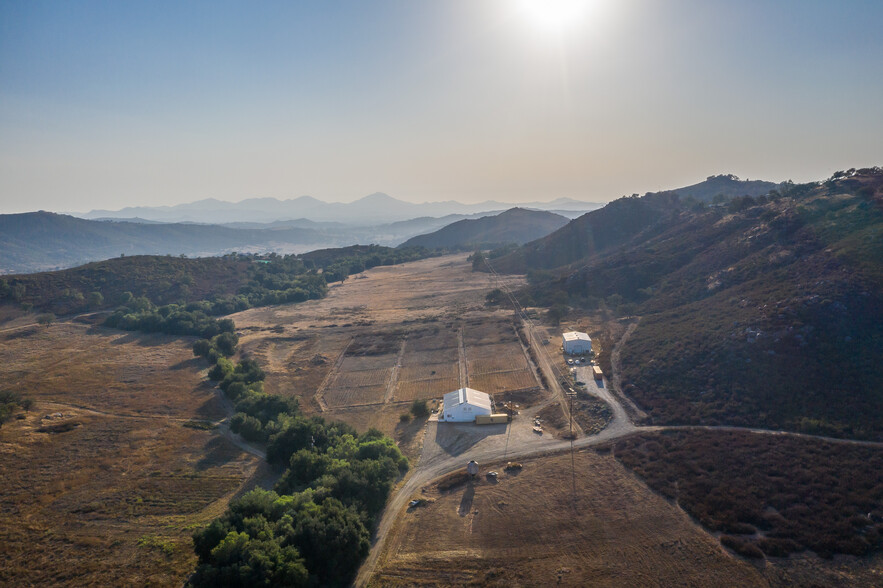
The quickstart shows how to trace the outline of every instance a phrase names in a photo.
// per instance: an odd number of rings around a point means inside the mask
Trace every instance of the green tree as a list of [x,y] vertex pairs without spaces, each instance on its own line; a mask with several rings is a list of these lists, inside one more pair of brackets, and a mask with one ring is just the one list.
[[100,291],[94,291],[89,293],[87,301],[89,308],[96,309],[102,307],[104,303],[104,297]]
[[429,416],[429,410],[426,399],[415,399],[412,404],[410,409],[412,414],[417,418],[424,418]]

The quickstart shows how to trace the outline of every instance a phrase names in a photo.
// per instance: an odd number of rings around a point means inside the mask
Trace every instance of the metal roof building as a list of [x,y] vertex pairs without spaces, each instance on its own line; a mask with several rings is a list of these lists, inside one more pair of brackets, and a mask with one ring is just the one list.
[[477,415],[491,415],[493,404],[489,394],[465,387],[458,390],[445,394],[439,416],[439,422],[474,422]]
[[591,339],[588,334],[574,331],[572,332],[567,332],[562,334],[564,352],[568,354],[584,354],[592,351],[592,344]]

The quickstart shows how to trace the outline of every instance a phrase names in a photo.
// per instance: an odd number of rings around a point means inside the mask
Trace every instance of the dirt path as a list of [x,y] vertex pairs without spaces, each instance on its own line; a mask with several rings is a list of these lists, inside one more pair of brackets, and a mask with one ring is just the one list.
[[640,320],[640,317],[636,321],[629,325],[622,337],[615,345],[611,355],[611,366],[612,372],[611,376],[613,389],[613,393],[622,401],[628,404],[628,408],[637,420],[643,420],[647,418],[647,414],[643,411],[623,392],[622,383],[621,360],[621,352],[623,347],[637,327]]
[[459,360],[458,358],[459,378],[460,388],[468,387],[468,382],[467,361],[463,335],[463,331],[462,327],[458,331],[458,352]]
[[383,402],[384,404],[388,404],[392,401],[398,380],[398,376],[401,366],[407,342],[407,338],[403,338],[399,350],[396,361],[391,370],[386,392]]
[[353,337],[341,351],[330,370],[317,389],[315,394],[315,398],[322,412],[329,410],[325,402],[323,393],[333,379],[335,374],[339,371],[340,367],[344,361],[346,352],[355,339]]

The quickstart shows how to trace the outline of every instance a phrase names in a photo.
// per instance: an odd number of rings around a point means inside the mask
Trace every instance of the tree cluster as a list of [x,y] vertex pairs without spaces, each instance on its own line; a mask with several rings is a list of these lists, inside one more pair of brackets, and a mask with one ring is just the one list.
[[24,398],[17,392],[3,389],[0,393],[0,428],[6,422],[10,420],[18,410],[30,410],[34,402],[29,398]]
[[329,423],[319,417],[308,417],[300,412],[297,400],[263,392],[264,372],[254,360],[246,357],[234,364],[227,356],[235,355],[235,341],[224,334],[194,344],[194,353],[215,361],[208,374],[235,404],[236,413],[231,421],[231,430],[251,441],[266,443],[269,463],[286,468],[273,493],[257,489],[231,504],[226,514],[194,534],[194,547],[200,563],[189,583],[194,586],[347,586],[369,548],[370,531],[396,479],[408,469],[408,463],[393,441],[374,428],[361,435],[344,423]]

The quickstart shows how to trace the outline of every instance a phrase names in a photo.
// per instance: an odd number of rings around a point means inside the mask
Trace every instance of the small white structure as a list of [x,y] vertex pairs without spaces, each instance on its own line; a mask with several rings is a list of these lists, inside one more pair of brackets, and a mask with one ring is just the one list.
[[439,422],[474,422],[477,415],[492,415],[492,401],[488,394],[469,388],[461,388],[461,389],[445,394],[439,413]]
[[592,351],[592,344],[591,339],[587,333],[572,331],[574,332],[567,332],[562,334],[563,342],[563,349],[566,354],[577,355],[583,355]]

